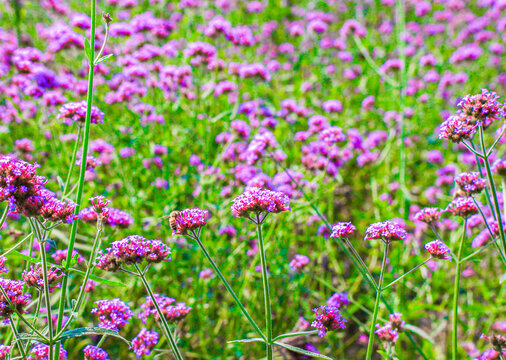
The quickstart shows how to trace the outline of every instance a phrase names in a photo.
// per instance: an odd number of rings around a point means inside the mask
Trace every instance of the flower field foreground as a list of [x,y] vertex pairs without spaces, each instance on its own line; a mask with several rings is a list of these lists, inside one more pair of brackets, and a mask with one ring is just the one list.
[[241,1],[237,0],[1,0],[0,9],[0,360],[213,359],[344,359],[506,360],[506,73],[505,69],[506,2],[501,0],[326,0]]

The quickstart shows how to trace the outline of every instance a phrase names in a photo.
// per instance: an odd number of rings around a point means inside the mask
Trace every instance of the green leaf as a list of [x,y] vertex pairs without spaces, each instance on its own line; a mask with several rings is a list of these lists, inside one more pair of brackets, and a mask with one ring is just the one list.
[[29,262],[34,263],[39,263],[40,261],[40,259],[34,258],[27,255],[21,253],[17,251],[14,251],[12,254],[13,256],[22,258],[23,259]]
[[311,352],[294,346],[279,342],[275,341],[274,344],[287,349],[294,352],[306,355],[311,357],[325,359],[329,360],[333,360],[333,359],[324,355]]
[[93,335],[105,335],[115,337],[125,342],[130,347],[130,342],[124,338],[116,331],[102,328],[98,327],[81,327],[83,328],[78,328],[70,330],[63,332],[59,338],[55,341],[67,340],[66,339],[84,336]]
[[91,46],[87,37],[85,37],[84,45],[84,49],[87,57],[89,60],[91,57]]
[[435,342],[433,338],[423,330],[418,327],[408,324],[407,325],[406,323],[405,328],[413,333],[414,333],[429,341],[431,344],[435,345]]
[[113,56],[115,55],[113,54],[108,54],[103,56],[95,62],[95,66],[96,65],[103,62],[107,60]]
[[309,335],[314,335],[318,333],[318,330],[310,330],[312,331],[308,331],[289,333],[283,334],[278,336],[273,339],[274,341],[285,338],[300,336]]
[[244,339],[228,341],[227,343],[231,344],[234,343],[241,343],[258,342],[264,342],[264,339],[260,338],[250,338],[248,339]]

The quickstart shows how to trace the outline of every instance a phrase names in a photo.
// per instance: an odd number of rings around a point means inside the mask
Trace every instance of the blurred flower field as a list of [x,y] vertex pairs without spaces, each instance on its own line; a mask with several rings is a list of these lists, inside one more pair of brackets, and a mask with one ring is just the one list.
[[506,0],[326,0],[278,0],[250,1],[228,0],[0,0],[0,347],[0,360],[211,359],[426,359],[506,359],[506,99]]

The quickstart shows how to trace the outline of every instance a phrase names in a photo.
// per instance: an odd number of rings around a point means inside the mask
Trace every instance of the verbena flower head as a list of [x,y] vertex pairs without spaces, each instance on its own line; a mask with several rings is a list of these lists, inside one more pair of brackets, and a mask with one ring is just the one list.
[[336,238],[347,238],[353,234],[356,230],[356,227],[350,222],[341,222],[339,223],[338,223],[332,227],[332,232],[331,237]]
[[7,259],[6,257],[2,256],[0,256],[0,273],[4,273],[8,272],[8,268],[6,266],[5,268],[5,263]]
[[24,281],[19,281],[1,278],[0,279],[0,285],[8,297],[8,299],[4,298],[3,292],[0,292],[0,318],[4,318],[4,323],[8,323],[8,318],[17,310],[20,314],[24,313],[24,307],[28,304],[31,297],[30,293],[23,294]]
[[7,345],[0,345],[0,360],[6,360],[8,355],[9,355],[11,347]]
[[79,216],[74,215],[74,211],[77,205],[71,201],[61,201],[55,198],[50,198],[43,204],[40,211],[40,215],[45,219],[52,222],[56,222],[71,223],[76,220]]
[[138,360],[143,356],[147,356],[151,354],[153,348],[158,344],[159,338],[159,334],[155,331],[149,331],[146,329],[144,327],[132,341],[132,349]]
[[347,322],[342,316],[338,307],[327,305],[323,305],[313,310],[316,316],[316,320],[311,323],[311,326],[319,330],[318,335],[323,338],[327,333],[329,331],[346,328],[345,323]]
[[207,224],[208,212],[207,210],[203,210],[196,208],[191,209],[185,209],[174,214],[175,218],[171,222],[171,227],[173,231],[173,235],[185,235],[189,233],[193,233],[199,230]]
[[[58,249],[51,255],[54,260],[55,263],[60,265],[61,264],[62,264],[64,260],[66,261],[68,254],[68,249]],[[84,259],[76,250],[73,250],[71,259],[76,258],[77,258],[77,264],[83,263]]]
[[432,258],[439,259],[447,260],[451,261],[453,259],[452,258],[450,254],[450,250],[447,245],[445,245],[442,241],[438,240],[435,240],[425,244],[424,248],[428,251]]
[[110,202],[111,201],[107,199],[102,195],[90,198],[90,200],[92,204],[93,210],[98,214],[100,214],[104,212],[107,206]]
[[[131,215],[126,212],[122,210],[110,207],[112,208],[106,208],[102,214],[105,225],[113,227],[126,228],[133,224],[133,219]],[[83,222],[93,224],[97,222],[98,216],[97,212],[95,211],[94,207],[89,207],[81,210],[79,214],[80,218]]]
[[492,165],[492,171],[497,174],[503,177],[506,177],[506,160],[504,159],[497,159]]
[[[59,109],[59,113],[57,116],[58,119],[63,120],[64,124],[71,125],[73,121],[81,125],[85,125],[86,118],[87,102],[84,100],[79,102],[74,102],[68,103],[64,105]],[[92,104],[91,109],[91,124],[104,123],[104,114],[99,108]]]
[[292,260],[290,261],[289,266],[294,270],[298,272],[299,272],[310,263],[310,258],[304,255],[296,254]]
[[445,211],[449,212],[456,216],[459,216],[465,218],[478,213],[478,209],[472,198],[468,197],[458,197],[448,204]]
[[468,120],[457,115],[452,115],[445,121],[441,125],[439,131],[439,139],[447,139],[455,143],[459,143],[463,140],[469,139],[476,131],[477,125],[470,124]]
[[[49,346],[45,344],[39,343],[37,343],[31,350],[29,354],[28,355],[28,359],[31,360],[50,360],[49,357]],[[67,351],[60,346],[60,349],[58,359],[60,360],[64,360],[68,359],[67,355]],[[53,348],[54,350],[54,346],[53,344]]]
[[289,199],[284,193],[269,190],[265,190],[254,187],[248,187],[243,194],[240,195],[233,200],[233,204],[231,208],[233,216],[250,218],[251,214],[258,217],[260,214],[277,213],[291,210],[289,203]]
[[480,173],[476,172],[471,172],[467,173],[462,173],[458,175],[455,179],[456,184],[457,184],[459,189],[459,193],[463,196],[468,196],[479,193],[486,187],[486,180],[480,177]]
[[398,331],[392,329],[391,324],[387,324],[381,328],[379,324],[376,324],[377,329],[375,333],[378,337],[380,341],[386,343],[394,345],[398,339]]
[[91,345],[87,345],[83,350],[84,354],[84,359],[87,360],[110,360],[108,353],[106,351],[99,347]]
[[440,219],[441,215],[441,209],[440,209],[436,207],[428,207],[422,209],[415,214],[414,217],[415,220],[429,224],[429,225],[434,224]]
[[95,303],[96,307],[91,310],[91,313],[97,315],[100,321],[98,326],[106,329],[118,331],[128,324],[133,315],[131,310],[126,303],[117,298],[110,300],[100,300]]
[[485,128],[504,115],[503,110],[503,105],[496,100],[500,97],[495,92],[491,92],[486,89],[482,89],[480,94],[464,96],[457,105],[461,110],[462,114],[476,123],[481,123]]
[[[155,298],[165,318],[170,322],[177,322],[184,319],[189,313],[192,309],[191,307],[187,307],[184,303],[175,303],[175,299],[158,294],[155,294]],[[157,312],[151,297],[147,296],[144,304],[141,305],[142,312],[138,316],[145,325],[148,318],[152,315],[156,321],[160,321],[159,315]]]
[[148,240],[141,236],[137,235],[131,235],[121,240],[115,241],[99,255],[96,266],[106,271],[117,271],[122,264],[130,265],[142,263],[144,261],[151,263],[157,263],[170,260],[171,249],[169,247],[159,240]]
[[[23,279],[28,287],[35,287],[36,289],[41,290],[44,288],[44,284],[43,269],[40,263],[34,265],[30,265],[30,268],[24,271],[22,275]],[[50,292],[53,292],[55,288],[57,288],[60,286],[59,281],[64,275],[60,268],[59,268],[51,264],[47,270],[47,279]]]
[[405,328],[405,321],[404,321],[401,319],[402,315],[402,313],[400,313],[396,312],[398,313],[393,313],[389,315],[390,324],[391,328],[399,332],[404,332]]
[[373,240],[378,239],[387,242],[403,240],[407,237],[407,232],[403,229],[396,223],[395,223],[390,220],[382,222],[374,223],[369,226],[366,231],[365,240]]
[[332,306],[339,308],[343,306],[347,306],[349,303],[348,294],[345,292],[337,292],[332,295],[327,301],[327,305]]

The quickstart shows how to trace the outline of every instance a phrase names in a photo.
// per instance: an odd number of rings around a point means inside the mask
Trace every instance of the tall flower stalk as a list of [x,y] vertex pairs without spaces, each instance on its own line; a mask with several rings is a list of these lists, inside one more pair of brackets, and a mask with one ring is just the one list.
[[453,293],[452,322],[452,360],[458,360],[458,336],[457,332],[458,324],[458,302],[459,296],[461,275],[463,247],[464,243],[467,225],[467,217],[464,221],[463,229],[456,258],[456,269],[454,285]]

